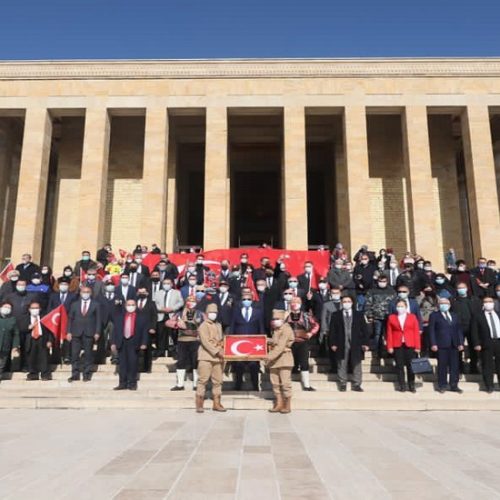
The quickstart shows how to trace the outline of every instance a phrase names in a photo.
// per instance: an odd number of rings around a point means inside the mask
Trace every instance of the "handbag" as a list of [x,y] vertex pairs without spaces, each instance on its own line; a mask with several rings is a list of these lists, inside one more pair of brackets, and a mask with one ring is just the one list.
[[415,358],[411,360],[411,368],[413,373],[416,374],[420,374],[433,373],[433,369],[428,357],[423,357],[421,358]]

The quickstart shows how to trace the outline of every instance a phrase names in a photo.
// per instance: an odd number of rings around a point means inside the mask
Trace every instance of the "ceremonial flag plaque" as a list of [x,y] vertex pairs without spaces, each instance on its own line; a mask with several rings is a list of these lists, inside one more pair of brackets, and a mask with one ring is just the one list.
[[224,338],[224,356],[226,359],[236,361],[257,360],[265,358],[267,354],[267,336],[258,334],[256,335],[226,335]]

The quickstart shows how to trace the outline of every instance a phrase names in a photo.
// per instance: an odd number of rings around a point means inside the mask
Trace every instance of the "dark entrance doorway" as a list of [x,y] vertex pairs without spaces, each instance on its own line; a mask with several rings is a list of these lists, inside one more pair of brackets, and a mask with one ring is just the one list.
[[242,109],[230,108],[228,116],[228,133],[231,201],[231,246],[235,247],[260,245],[266,243],[275,247],[281,247],[282,209],[282,175],[283,113],[281,108],[262,108]]
[[278,172],[234,172],[231,187],[232,195],[233,217],[233,246],[251,246],[266,243],[276,246],[279,241],[279,230],[281,217],[280,210],[280,176]]

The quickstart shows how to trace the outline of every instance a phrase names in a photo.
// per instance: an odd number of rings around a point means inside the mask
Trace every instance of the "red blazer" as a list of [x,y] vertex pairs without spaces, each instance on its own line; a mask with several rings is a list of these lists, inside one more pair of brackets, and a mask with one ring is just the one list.
[[389,315],[387,322],[386,334],[387,344],[387,349],[391,349],[401,347],[402,344],[403,332],[406,346],[416,349],[420,349],[421,345],[419,321],[418,323],[417,316],[411,313],[407,313],[406,319],[404,325],[404,332],[401,326],[397,314],[395,313]]

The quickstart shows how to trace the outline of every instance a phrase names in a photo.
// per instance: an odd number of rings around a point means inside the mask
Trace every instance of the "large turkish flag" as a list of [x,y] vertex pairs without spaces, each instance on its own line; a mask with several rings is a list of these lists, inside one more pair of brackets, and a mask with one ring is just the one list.
[[224,356],[225,358],[238,361],[239,360],[244,361],[248,359],[261,359],[266,357],[267,353],[267,339],[266,335],[226,335],[224,338]]
[[66,339],[67,333],[67,327],[68,319],[67,315],[66,310],[62,304],[50,312],[41,319],[41,323],[53,333],[56,339],[60,342]]

